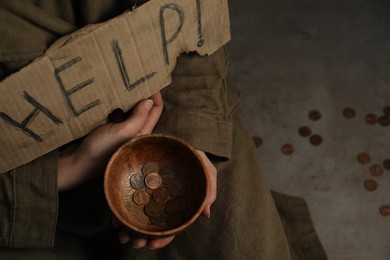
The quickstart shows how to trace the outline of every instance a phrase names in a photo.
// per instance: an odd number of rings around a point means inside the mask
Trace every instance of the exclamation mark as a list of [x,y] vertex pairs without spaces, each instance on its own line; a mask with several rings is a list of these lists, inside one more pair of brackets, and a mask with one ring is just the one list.
[[202,30],[201,11],[200,0],[196,0],[196,9],[197,13],[198,27],[198,40],[197,45],[198,47],[202,47],[204,43],[203,35]]

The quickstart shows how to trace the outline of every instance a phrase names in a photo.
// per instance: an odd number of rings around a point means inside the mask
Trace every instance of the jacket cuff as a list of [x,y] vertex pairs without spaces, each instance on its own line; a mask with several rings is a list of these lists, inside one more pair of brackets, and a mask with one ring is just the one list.
[[232,148],[232,141],[231,143],[233,132],[232,123],[226,120],[216,119],[204,114],[187,111],[181,112],[177,111],[173,112],[169,111],[169,117],[164,111],[154,131],[155,132],[172,135],[182,138],[196,148],[205,152],[221,157],[229,159],[231,158]]
[[58,203],[57,180],[57,151],[54,151],[31,162],[22,166],[0,175],[0,212],[7,212],[0,219],[0,226],[2,230],[0,236],[0,245],[12,248],[42,248],[54,246],[54,241],[57,219]]

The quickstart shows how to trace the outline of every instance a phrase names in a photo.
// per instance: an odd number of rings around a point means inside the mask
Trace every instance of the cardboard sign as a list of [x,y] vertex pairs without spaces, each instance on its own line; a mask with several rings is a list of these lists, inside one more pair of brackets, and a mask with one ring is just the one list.
[[195,51],[202,55],[211,54],[230,40],[227,0],[153,0],[132,11],[127,12],[105,23],[87,27],[57,42],[41,57],[0,83],[0,174],[32,160],[69,142],[85,135],[98,126],[104,123],[108,114],[117,108],[128,110],[140,100],[146,98],[171,83],[171,75],[176,63],[176,59],[181,53]]

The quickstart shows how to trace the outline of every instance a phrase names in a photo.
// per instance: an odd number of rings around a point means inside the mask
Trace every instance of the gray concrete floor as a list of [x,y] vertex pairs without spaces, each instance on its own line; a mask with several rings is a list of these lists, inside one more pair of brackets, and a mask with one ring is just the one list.
[[[230,7],[232,27],[232,39],[229,45],[232,74],[241,93],[241,110],[250,133],[263,139],[263,143],[257,150],[272,189],[305,198],[309,206],[319,236],[330,259],[379,260],[390,259],[390,216],[384,217],[378,212],[381,204],[390,204],[390,171],[386,171],[379,177],[372,176],[369,171],[370,165],[382,163],[384,159],[390,158],[390,128],[377,125],[368,125],[365,121],[366,114],[371,113],[381,116],[383,107],[390,104],[390,1],[352,0],[325,0],[321,1],[297,0],[293,1],[283,0],[266,1],[262,0],[230,1]],[[310,127],[313,133],[321,135],[324,141],[320,146],[312,146],[308,139],[298,135],[298,128],[305,125]],[[356,157],[359,152],[368,152],[372,159],[368,165],[357,163]],[[374,179],[379,185],[375,191],[367,191],[362,184],[368,179]],[[295,152],[288,156],[281,153],[280,148],[285,143],[294,144]],[[344,119],[342,112],[346,106],[356,109],[356,118]],[[306,114],[313,109],[319,110],[323,117],[317,121],[311,121]]]

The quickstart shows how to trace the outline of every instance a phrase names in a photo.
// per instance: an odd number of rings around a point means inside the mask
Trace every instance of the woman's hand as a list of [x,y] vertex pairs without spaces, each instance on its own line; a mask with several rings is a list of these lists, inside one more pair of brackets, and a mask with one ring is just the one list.
[[[106,164],[115,150],[126,141],[131,138],[139,135],[151,133],[161,114],[163,107],[163,101],[159,92],[149,99],[139,102],[134,109],[132,114],[124,121],[115,124],[109,123],[95,130],[85,138],[79,147],[61,153],[59,157],[58,168],[58,190],[62,191],[71,189],[99,174],[103,173]],[[130,234],[126,229],[121,226],[117,220],[113,217],[113,224],[115,228],[120,228],[119,235],[119,241],[124,244],[131,242],[134,248],[140,248],[147,247],[153,250],[164,247],[170,243],[174,238],[174,236],[158,239],[148,239]],[[214,166],[203,151],[197,150],[205,165],[209,176],[208,196],[202,215],[209,218],[211,205],[215,201],[217,192],[217,172]]]
[[140,101],[135,107],[132,114],[125,120],[119,123],[109,123],[102,126],[95,130],[87,136],[77,148],[68,150],[63,152],[59,155],[58,168],[58,190],[63,191],[71,189],[90,179],[99,174],[103,173],[108,160],[118,147],[131,138],[139,135],[151,133],[161,114],[163,107],[163,101],[160,93],[158,92],[148,99]]
[[[174,236],[164,238],[156,239],[149,239],[130,234],[129,232],[122,228],[119,234],[119,241],[123,244],[130,242],[134,248],[141,249],[139,248],[147,247],[152,250],[159,249],[164,247],[174,240]],[[217,170],[211,162],[203,151],[197,150],[204,163],[206,167],[210,182],[208,188],[208,194],[205,206],[202,212],[202,216],[209,218],[211,213],[211,206],[215,200],[217,195]],[[120,226],[119,221],[114,217],[113,222],[114,227],[119,228]]]

